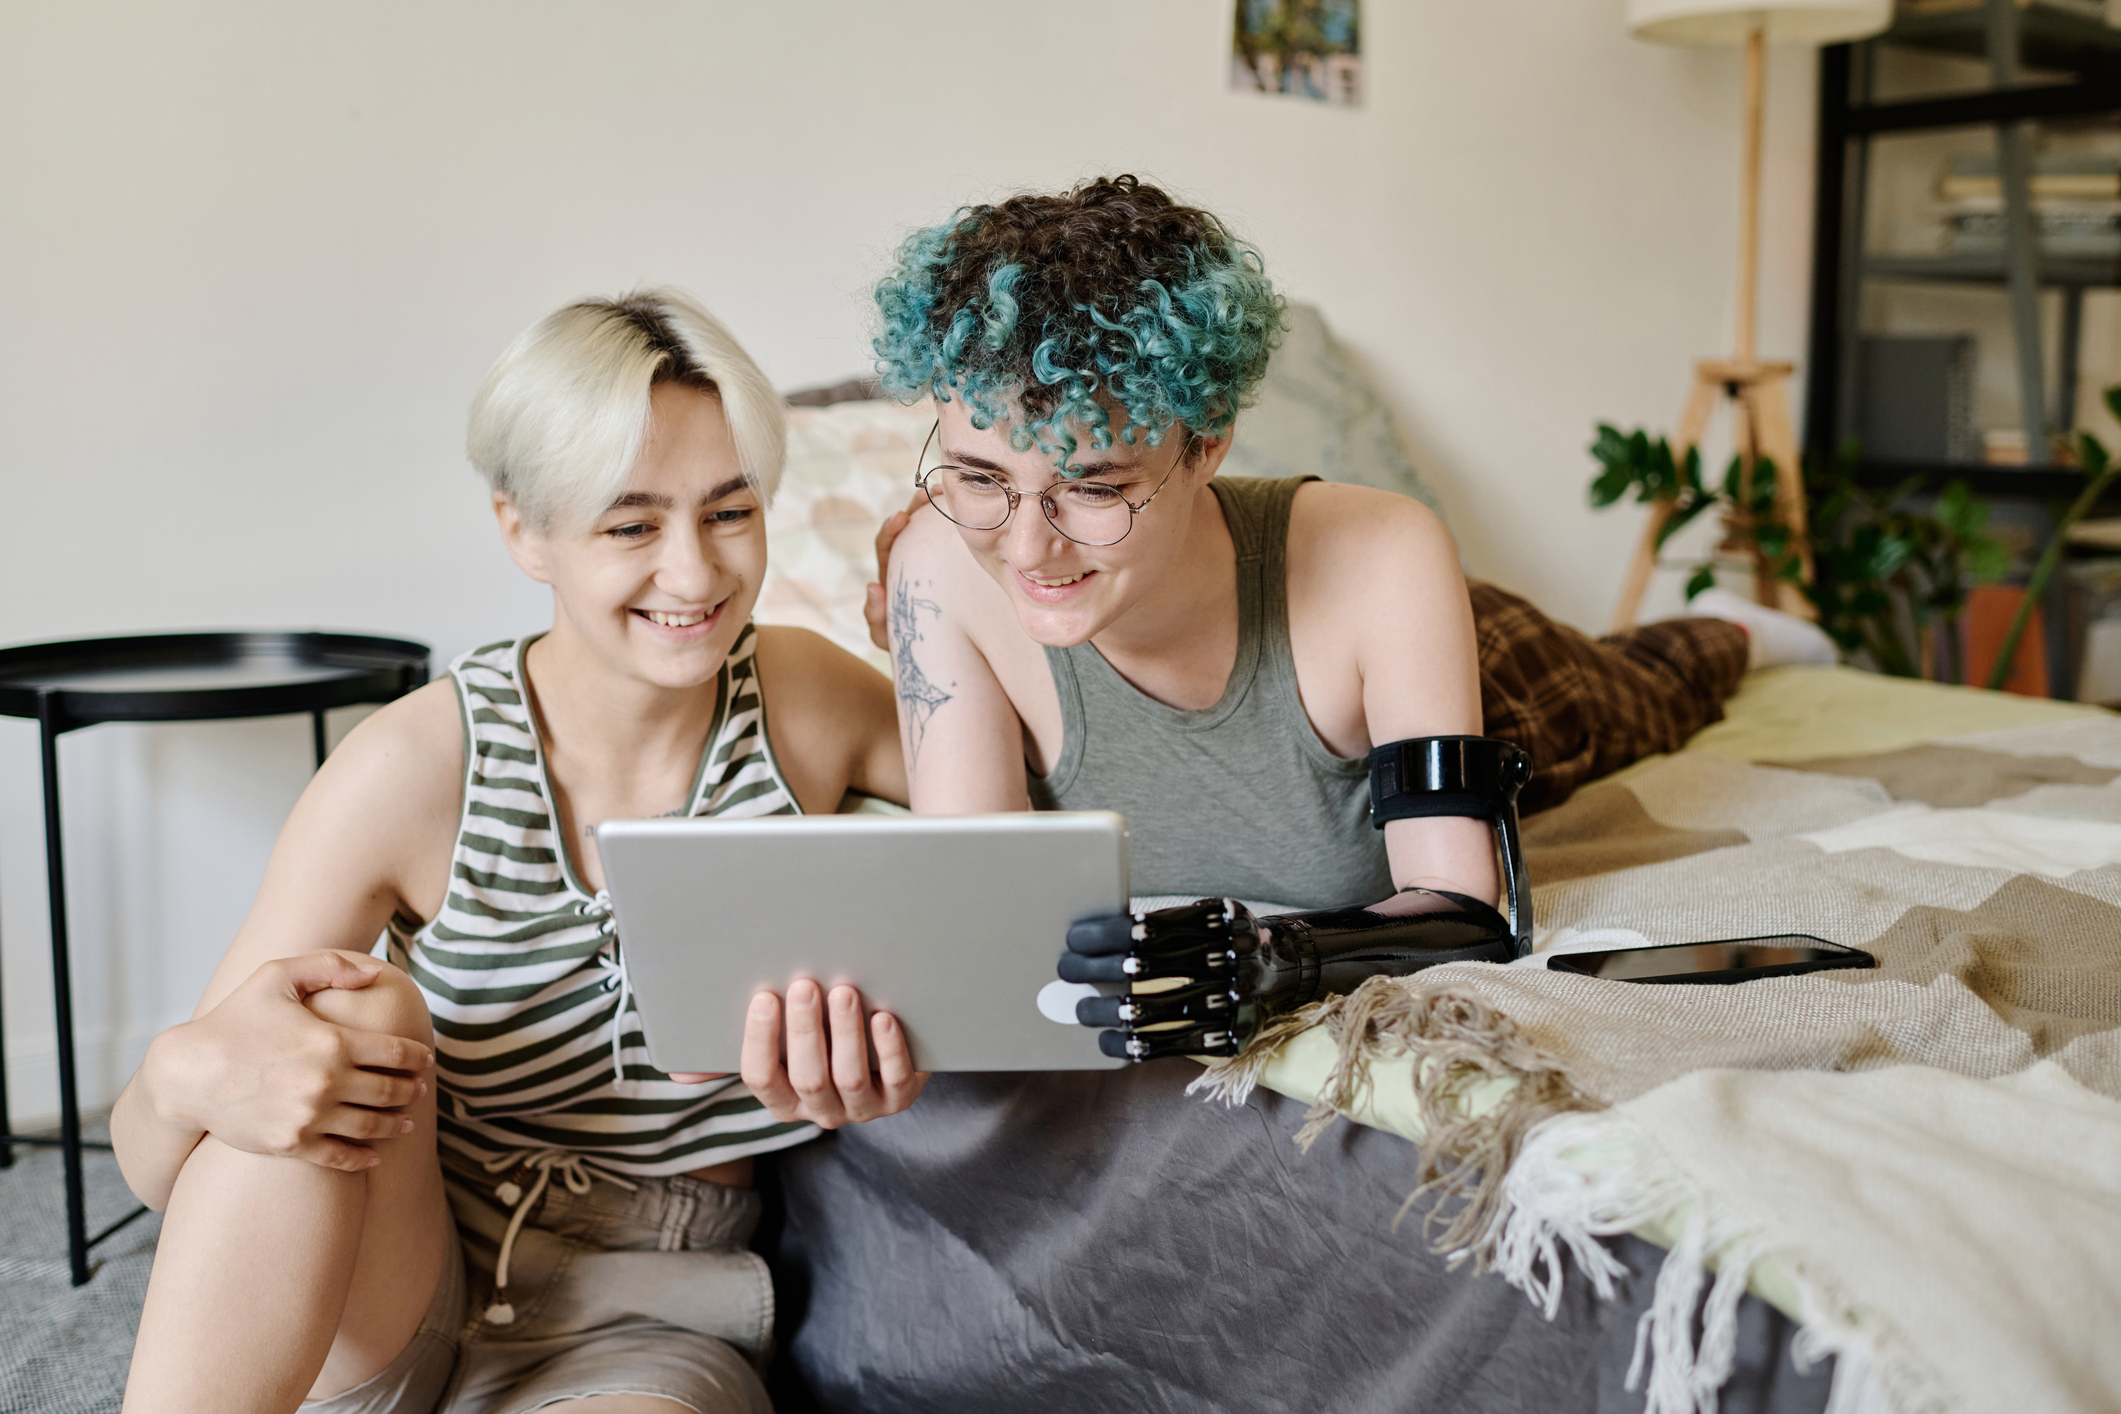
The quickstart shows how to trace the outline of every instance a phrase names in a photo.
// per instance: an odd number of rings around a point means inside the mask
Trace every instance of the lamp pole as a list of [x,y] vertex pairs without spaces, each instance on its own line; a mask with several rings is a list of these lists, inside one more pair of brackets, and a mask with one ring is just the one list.
[[1743,168],[1742,172],[1736,362],[1749,363],[1756,358],[1757,263],[1762,156],[1766,27],[1764,22],[1754,23],[1745,42]]
[[[1814,580],[1800,455],[1788,406],[1788,383],[1795,370],[1789,362],[1762,362],[1758,355],[1757,294],[1766,46],[1771,22],[1783,37],[1815,43],[1840,42],[1881,32],[1891,21],[1893,0],[1627,0],[1628,26],[1638,37],[1677,44],[1727,44],[1742,35],[1745,50],[1735,357],[1697,361],[1694,381],[1670,441],[1673,454],[1680,459],[1699,443],[1717,406],[1731,402],[1740,468],[1739,503],[1727,518],[1724,548],[1747,553],[1753,561],[1756,599],[1807,619],[1817,615],[1800,587]],[[1631,626],[1655,568],[1660,534],[1678,505],[1675,498],[1653,502],[1647,527],[1625,578],[1612,623],[1614,632]],[[1772,465],[1775,484],[1772,515],[1795,557],[1795,584],[1783,580],[1791,568],[1770,558],[1756,533],[1752,488],[1755,472],[1764,462]]]

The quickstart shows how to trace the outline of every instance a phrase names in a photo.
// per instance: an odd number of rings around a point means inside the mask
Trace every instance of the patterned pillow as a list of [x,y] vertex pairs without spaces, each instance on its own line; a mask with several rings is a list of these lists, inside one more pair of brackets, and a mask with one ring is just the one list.
[[769,567],[755,614],[758,622],[809,627],[889,673],[889,659],[871,644],[862,611],[866,586],[874,577],[873,537],[884,518],[908,505],[919,449],[935,418],[927,399],[908,408],[886,399],[789,408],[788,457],[782,483],[767,517]]

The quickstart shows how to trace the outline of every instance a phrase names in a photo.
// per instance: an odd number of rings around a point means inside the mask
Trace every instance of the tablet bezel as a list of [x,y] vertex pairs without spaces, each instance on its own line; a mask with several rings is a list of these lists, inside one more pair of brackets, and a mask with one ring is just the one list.
[[[1094,1029],[1054,1021],[1039,1011],[1038,992],[1053,984],[1068,922],[1128,907],[1127,823],[1112,812],[1019,812],[982,816],[838,815],[607,821],[596,832],[631,988],[653,1064],[666,1071],[735,1072],[748,999],[762,985],[782,993],[796,977],[858,986],[867,1004],[899,1016],[921,1069],[972,1071],[1106,1069],[1125,1064],[1101,1054]],[[719,919],[719,927],[703,932],[700,918]]]

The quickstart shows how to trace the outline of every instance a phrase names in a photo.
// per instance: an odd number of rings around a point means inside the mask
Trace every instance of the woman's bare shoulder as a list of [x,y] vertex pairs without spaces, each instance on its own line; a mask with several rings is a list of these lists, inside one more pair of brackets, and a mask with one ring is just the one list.
[[776,755],[805,812],[831,812],[850,787],[894,799],[904,798],[903,767],[897,764],[898,740],[891,682],[870,664],[814,631],[788,626],[760,626],[755,656]]
[[363,720],[334,748],[304,799],[340,818],[333,832],[345,829],[376,837],[380,845],[409,832],[423,836],[453,825],[460,810],[465,759],[465,726],[454,679],[444,676],[387,705]]
[[966,546],[962,533],[931,506],[916,510],[892,550],[890,591],[896,595],[900,584],[923,598],[943,600],[940,607],[954,615],[986,616],[997,606],[1007,611],[1006,599]]
[[465,725],[455,678],[446,675],[380,708],[354,727],[332,754],[335,760],[343,753],[367,767],[409,775],[402,783],[417,789],[415,777],[422,781],[439,771],[451,795],[455,794],[464,757]]
[[965,637],[990,661],[1009,661],[1027,654],[1043,669],[1043,654],[1020,630],[1008,596],[967,547],[962,533],[931,506],[917,511],[893,548],[886,607],[894,636],[910,632],[919,637],[940,624]]
[[760,673],[769,694],[792,689],[799,691],[825,690],[873,681],[888,685],[888,679],[869,663],[823,635],[809,629],[783,625],[758,625],[756,654]]
[[337,745],[300,797],[276,845],[256,901],[217,975],[207,1004],[269,958],[324,948],[366,949],[393,912],[425,916],[442,901],[461,804],[465,736],[453,683],[446,679],[417,690],[367,717]]
[[969,566],[969,559],[958,531],[933,506],[921,505],[912,512],[906,526],[892,546],[893,568],[918,565],[923,573],[955,575]]
[[1307,547],[1329,541],[1341,548],[1354,549],[1447,545],[1450,540],[1440,518],[1430,508],[1412,497],[1371,487],[1314,480],[1298,487],[1291,508],[1290,531],[1292,549],[1301,543]]
[[1370,488],[1329,483],[1308,483],[1300,488],[1292,506],[1287,545],[1288,583],[1293,629],[1332,641],[1361,661],[1370,657],[1363,644],[1432,641],[1439,632],[1455,633],[1467,615],[1466,588],[1455,546],[1437,514],[1413,498]]

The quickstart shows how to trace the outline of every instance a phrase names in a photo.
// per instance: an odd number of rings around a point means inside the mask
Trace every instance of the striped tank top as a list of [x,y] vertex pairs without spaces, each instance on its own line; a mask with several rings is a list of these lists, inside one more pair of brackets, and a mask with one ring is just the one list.
[[[666,1176],[789,1146],[815,1136],[814,1125],[778,1121],[735,1077],[704,1086],[675,1084],[650,1064],[623,971],[609,896],[583,887],[562,848],[546,761],[522,679],[523,655],[539,635],[479,647],[451,664],[466,731],[463,806],[446,900],[433,921],[391,920],[387,955],[414,979],[426,998],[435,1034],[440,1139],[478,1164],[527,1150],[568,1150],[605,1171],[632,1176]],[[755,658],[756,630],[747,623],[718,675],[716,712],[685,814],[751,816],[800,812],[771,752]]]

